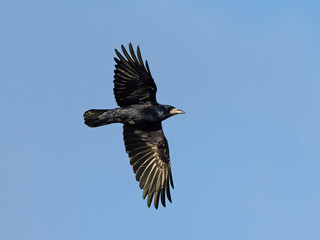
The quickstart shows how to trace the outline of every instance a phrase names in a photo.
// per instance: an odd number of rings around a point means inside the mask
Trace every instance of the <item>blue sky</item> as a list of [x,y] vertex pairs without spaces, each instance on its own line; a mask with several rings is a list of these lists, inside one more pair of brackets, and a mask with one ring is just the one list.
[[[29,239],[35,240],[134,239],[261,239],[320,239],[320,233],[320,57],[320,4],[315,1],[75,1],[32,1],[3,1],[0,5],[0,102],[1,112],[0,141],[0,238],[8,240]],[[173,203],[158,210],[146,206],[125,152],[122,137],[122,126],[116,124],[94,129],[85,126],[82,117],[84,111],[91,108],[116,108],[113,92],[114,49],[130,42],[140,45],[143,57],[147,59],[158,88],[157,101],[184,109],[187,114],[171,118],[162,123],[169,142],[175,188],[172,193]]]

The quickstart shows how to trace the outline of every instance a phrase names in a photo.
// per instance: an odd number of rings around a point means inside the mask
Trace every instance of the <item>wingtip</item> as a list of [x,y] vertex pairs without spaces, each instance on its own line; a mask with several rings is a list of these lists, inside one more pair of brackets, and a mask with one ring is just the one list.
[[154,193],[152,192],[148,194],[147,204],[149,208],[151,205]]
[[140,65],[143,67],[144,67],[144,63],[142,58],[140,48],[138,44],[137,47],[137,53]]
[[133,51],[133,47],[130,41],[129,46],[130,53],[132,49]]
[[174,185],[173,180],[172,173],[170,170],[170,182],[172,189],[174,189]]
[[120,58],[121,59],[120,55],[121,57],[121,53],[116,49],[115,48],[115,52],[119,59]]

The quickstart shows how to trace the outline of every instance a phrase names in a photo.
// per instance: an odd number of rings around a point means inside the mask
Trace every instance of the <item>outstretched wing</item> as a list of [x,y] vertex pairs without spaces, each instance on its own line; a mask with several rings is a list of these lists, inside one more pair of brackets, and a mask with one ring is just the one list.
[[114,78],[114,93],[116,100],[117,104],[121,107],[127,106],[138,103],[152,101],[150,102],[156,103],[156,93],[157,89],[154,81],[151,75],[147,60],[145,68],[138,45],[137,52],[138,59],[136,56],[131,43],[130,42],[129,47],[131,57],[127,52],[123,45],[121,45],[122,51],[126,58],[124,58],[115,48],[115,51],[119,59],[115,58],[114,59],[116,63],[115,67],[116,67]]
[[148,194],[147,204],[149,208],[154,196],[154,205],[157,210],[158,207],[159,199],[161,199],[162,205],[166,207],[165,198],[166,194],[169,201],[172,202],[170,192],[170,188],[169,183],[174,188],[171,171],[171,166],[169,154],[168,144],[163,132],[161,125],[161,123],[146,127],[140,127],[125,124],[123,133],[126,150],[130,158],[130,163],[133,167],[134,172],[136,175],[136,180],[140,182],[140,188],[143,189],[143,198],[144,200]]

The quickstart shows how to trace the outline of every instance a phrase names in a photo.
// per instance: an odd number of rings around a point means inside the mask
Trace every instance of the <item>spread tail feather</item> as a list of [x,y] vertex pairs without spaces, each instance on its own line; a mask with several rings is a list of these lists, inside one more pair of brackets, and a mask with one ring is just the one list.
[[105,125],[116,122],[114,116],[114,109],[102,110],[96,109],[93,109],[86,111],[83,116],[84,116],[84,120],[86,125],[90,127],[97,127]]

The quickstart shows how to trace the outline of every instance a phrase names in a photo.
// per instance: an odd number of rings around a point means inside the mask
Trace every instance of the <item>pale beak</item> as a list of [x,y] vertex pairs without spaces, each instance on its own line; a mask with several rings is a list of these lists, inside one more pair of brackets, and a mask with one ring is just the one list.
[[181,114],[185,114],[185,112],[176,108],[174,108],[170,110],[170,114],[172,115]]

